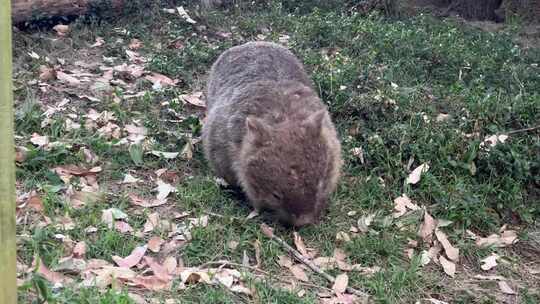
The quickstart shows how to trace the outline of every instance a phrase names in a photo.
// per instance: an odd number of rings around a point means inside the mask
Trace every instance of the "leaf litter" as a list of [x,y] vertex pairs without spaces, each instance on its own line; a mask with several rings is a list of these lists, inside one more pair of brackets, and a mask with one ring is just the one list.
[[[220,269],[201,269],[193,268],[189,270],[178,268],[175,257],[168,257],[162,265],[144,254],[139,263],[150,272],[152,276],[143,276],[123,267],[116,267],[109,264],[93,269],[94,274],[101,274],[102,282],[118,280],[133,286],[141,286],[155,291],[170,286],[167,280],[173,273],[181,277],[182,271],[188,271],[187,280],[182,282],[190,284],[200,282],[211,284],[219,283],[233,291],[250,294],[250,290],[241,284],[237,277],[228,271],[219,272]],[[157,73],[147,72],[142,65],[136,64],[145,60],[135,51],[143,46],[139,40],[133,38],[128,47],[131,51],[126,53],[132,63],[104,70],[102,75],[86,75],[82,72],[57,67],[53,68],[45,66],[40,69],[39,79],[53,83],[55,79],[62,85],[73,87],[81,86],[92,83],[91,79],[109,84],[115,83],[123,87],[129,88],[131,84],[119,82],[119,78],[128,82],[144,76],[156,87],[175,86],[179,81]],[[425,211],[423,226],[419,231],[419,236],[432,247],[422,252],[423,261],[428,260],[434,255],[445,254],[448,259],[441,255],[439,259],[451,263],[459,254],[459,250],[449,243],[446,235],[442,235],[436,220]],[[120,139],[126,132],[131,141],[139,142],[146,133],[135,124],[120,127],[117,121],[105,112],[96,117],[92,112],[88,118],[95,124],[95,130],[106,138]],[[297,242],[298,233],[295,237],[295,246],[302,254],[323,268],[334,269],[338,268],[343,271],[357,271],[368,269],[359,265],[348,265],[344,256],[339,252],[331,257],[316,257],[305,245],[301,239]],[[518,239],[514,232],[504,231],[499,234],[477,239],[477,245],[502,247],[511,245]],[[127,223],[127,215],[120,210],[111,208],[106,212],[105,221],[109,227],[113,224],[115,228],[122,227],[127,234],[134,231]],[[85,242],[76,242],[72,251],[72,257],[63,258],[63,269],[78,268],[77,259],[82,260],[85,255]],[[172,242],[156,237],[151,237],[146,245],[151,252],[162,252]],[[411,172],[406,181],[409,185],[419,183],[422,175],[430,168],[425,163]],[[206,106],[199,91],[182,97],[184,103],[203,108]],[[90,174],[60,170],[59,175],[68,184],[72,182],[72,177],[95,176],[97,172]],[[375,215],[368,215],[358,219],[358,229],[367,233]],[[152,215],[147,221],[149,232],[158,227],[167,226],[158,215]],[[34,145],[44,148],[51,144],[46,136],[36,134],[31,141]],[[207,226],[208,218],[193,218],[188,220],[190,227]],[[349,303],[351,295],[343,294],[330,299],[327,303]],[[157,200],[146,200],[139,197],[135,206],[146,208],[160,206],[152,204]],[[337,294],[342,289],[344,279],[347,275],[343,273],[337,277],[333,287]],[[408,210],[418,210],[418,205],[405,203],[395,210],[400,213],[405,209],[404,215]],[[43,209],[39,199],[35,198],[26,204],[40,213]],[[78,197],[83,191],[74,190],[72,205],[83,204],[86,200]],[[60,25],[54,28],[61,37],[69,34],[69,26]],[[63,227],[68,229],[73,226],[73,221],[68,217],[64,217],[60,222]],[[70,129],[78,129],[79,120],[72,117],[66,125]],[[157,197],[163,196],[167,198],[174,190],[162,190],[156,187]],[[195,23],[183,8],[176,11],[190,23]],[[186,145],[182,154],[191,159],[193,145]],[[140,181],[128,174],[124,180],[124,184],[134,184]],[[90,47],[99,48],[105,44],[104,39],[97,37],[95,43]],[[89,164],[95,164],[99,161],[91,155],[84,157]],[[303,270],[302,266],[295,263],[282,261],[286,268],[297,266]],[[87,101],[99,102],[101,100],[91,96],[85,97],[81,95]],[[502,143],[507,139],[496,137],[496,144]],[[342,232],[339,238],[345,241],[347,233]],[[260,251],[260,245],[254,243],[255,251]],[[215,281],[210,278],[216,273],[220,273]],[[118,259],[132,259],[133,253],[127,257]],[[143,92],[129,92],[134,96]],[[171,160],[178,155],[169,154]],[[257,265],[261,258],[256,254]],[[31,57],[40,58],[35,52]],[[491,147],[491,141],[484,144]],[[93,183],[91,177],[87,186]],[[86,227],[90,233],[93,227]],[[431,239],[434,233],[437,240]],[[161,157],[168,158],[161,153]]]

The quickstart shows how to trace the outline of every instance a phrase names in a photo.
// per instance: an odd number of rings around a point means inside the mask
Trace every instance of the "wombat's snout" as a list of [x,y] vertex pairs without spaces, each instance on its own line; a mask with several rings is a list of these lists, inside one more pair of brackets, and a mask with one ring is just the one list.
[[294,220],[293,225],[293,226],[298,227],[302,227],[306,226],[313,225],[317,224],[319,221],[319,219],[309,216],[311,217],[300,217]]
[[289,214],[283,212],[279,212],[278,216],[281,223],[286,226],[297,228],[318,224],[321,218],[314,213],[307,213],[299,215]]

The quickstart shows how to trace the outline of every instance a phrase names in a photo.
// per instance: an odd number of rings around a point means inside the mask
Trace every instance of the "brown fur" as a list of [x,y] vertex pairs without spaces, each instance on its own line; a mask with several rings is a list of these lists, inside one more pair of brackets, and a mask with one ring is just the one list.
[[318,222],[322,211],[326,208],[329,197],[336,187],[342,162],[340,143],[326,108],[313,90],[312,85],[301,64],[291,52],[277,44],[262,42],[251,42],[230,49],[223,53],[213,65],[208,81],[207,94],[208,117],[203,129],[203,143],[205,155],[215,173],[230,184],[242,187],[255,210],[268,209],[275,211],[283,222],[299,226]]

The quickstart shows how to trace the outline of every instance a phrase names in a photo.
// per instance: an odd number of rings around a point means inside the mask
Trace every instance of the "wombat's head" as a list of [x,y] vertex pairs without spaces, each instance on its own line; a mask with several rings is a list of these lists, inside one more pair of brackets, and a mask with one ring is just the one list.
[[[300,121],[286,120],[280,123],[272,124],[261,119],[250,117],[246,118],[246,139],[242,147],[242,159],[240,167],[241,181],[249,198],[255,206],[272,210],[276,212],[282,222],[296,226],[318,223],[321,214],[326,208],[330,193],[334,188],[337,180],[339,161],[335,155],[339,156],[339,142],[327,138],[336,134],[328,128],[330,121],[326,110],[321,110]],[[331,145],[335,141],[338,145]]]

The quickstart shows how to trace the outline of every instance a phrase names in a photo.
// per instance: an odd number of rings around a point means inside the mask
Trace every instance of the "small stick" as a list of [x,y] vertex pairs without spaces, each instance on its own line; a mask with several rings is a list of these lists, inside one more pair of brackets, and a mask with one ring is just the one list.
[[[307,266],[312,270],[322,276],[331,283],[335,283],[335,277],[331,276],[307,259],[298,251],[292,247],[287,243],[283,240],[275,235],[270,227],[263,223],[261,227],[262,232],[268,237],[280,244],[283,247],[290,253],[293,254],[296,259],[301,262]],[[362,291],[355,289],[351,287],[347,287],[346,291],[350,293],[361,297],[368,298],[369,296],[368,294]]]
[[519,129],[506,132],[506,134],[513,134],[523,132],[534,131],[532,130],[540,129],[540,125],[536,126],[535,126],[527,128]]
[[265,275],[269,275],[269,273],[259,268],[247,265],[231,262],[224,260],[219,260],[217,261],[213,261],[207,262],[198,267],[200,268],[204,268],[207,266],[214,265],[227,266],[231,266],[244,268],[249,269],[253,271],[258,272]]

